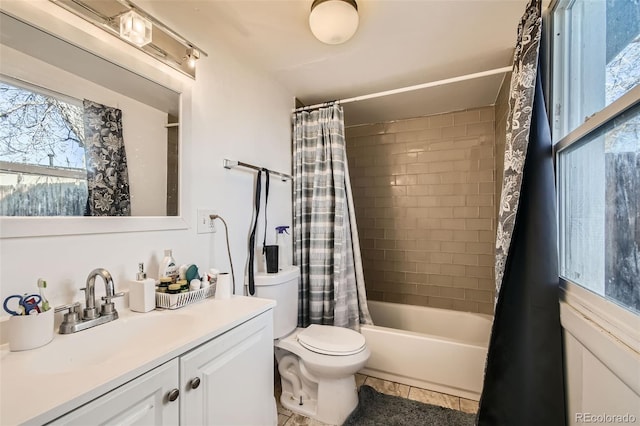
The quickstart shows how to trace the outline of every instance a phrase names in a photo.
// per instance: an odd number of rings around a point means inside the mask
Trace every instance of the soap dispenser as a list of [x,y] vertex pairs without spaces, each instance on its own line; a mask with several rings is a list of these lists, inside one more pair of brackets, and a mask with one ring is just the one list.
[[130,282],[130,293],[129,306],[132,311],[139,312],[148,312],[155,309],[156,304],[155,301],[155,280],[151,278],[147,278],[144,269],[144,264],[139,262],[138,267],[139,269],[135,280]]

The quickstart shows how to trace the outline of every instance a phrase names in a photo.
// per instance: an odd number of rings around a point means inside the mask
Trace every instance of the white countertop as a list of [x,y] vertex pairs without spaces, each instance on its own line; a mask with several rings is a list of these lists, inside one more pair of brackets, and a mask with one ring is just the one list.
[[211,298],[177,310],[157,310],[147,313],[137,313],[124,309],[119,311],[120,319],[87,330],[67,335],[54,334],[53,341],[43,347],[21,352],[10,352],[7,344],[0,346],[0,424],[4,426],[19,424],[44,424],[74,409],[268,310],[275,306],[275,301],[251,297],[235,296],[228,300],[215,300]]

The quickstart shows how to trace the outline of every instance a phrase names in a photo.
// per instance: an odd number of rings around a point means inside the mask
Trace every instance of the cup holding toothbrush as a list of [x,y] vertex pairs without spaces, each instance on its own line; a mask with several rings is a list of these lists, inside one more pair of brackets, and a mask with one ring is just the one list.
[[22,351],[37,348],[46,345],[53,339],[54,331],[54,309],[50,309],[33,315],[14,315],[9,317],[8,322],[8,341],[10,351]]

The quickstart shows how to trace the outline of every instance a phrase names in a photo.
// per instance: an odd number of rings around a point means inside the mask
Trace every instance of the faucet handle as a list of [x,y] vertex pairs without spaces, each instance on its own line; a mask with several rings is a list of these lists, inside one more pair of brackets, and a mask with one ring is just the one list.
[[101,315],[109,315],[117,317],[117,312],[115,308],[115,304],[112,301],[113,298],[121,297],[125,296],[123,292],[122,292],[111,295],[107,295],[100,298],[105,302],[101,306]]
[[80,302],[75,302],[73,303],[60,306],[54,308],[54,312],[56,313],[61,312],[67,310],[69,310],[68,314],[69,313],[78,312],[81,305]]
[[74,303],[68,304],[60,306],[54,308],[54,312],[61,312],[67,310],[69,311],[64,314],[63,322],[60,324],[59,331],[62,334],[68,334],[70,329],[82,319],[80,315],[81,311],[80,309],[81,305],[79,301]]
[[114,298],[123,297],[125,293],[124,292],[120,292],[112,295],[101,296],[101,300],[106,302],[107,303],[111,303],[111,300]]

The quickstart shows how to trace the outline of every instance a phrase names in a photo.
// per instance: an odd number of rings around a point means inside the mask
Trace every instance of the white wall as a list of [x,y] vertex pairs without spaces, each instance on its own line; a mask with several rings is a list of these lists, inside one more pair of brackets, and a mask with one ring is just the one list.
[[[177,263],[194,263],[200,266],[229,270],[223,227],[219,220],[217,234],[195,234],[196,208],[214,208],[228,223],[237,290],[241,288],[247,257],[248,237],[252,214],[253,186],[256,174],[241,169],[227,170],[222,167],[223,158],[235,159],[288,173],[291,167],[290,118],[293,96],[259,70],[248,65],[234,53],[227,51],[222,40],[211,40],[201,47],[210,53],[198,62],[197,79],[183,97],[181,161],[181,214],[189,227],[184,230],[159,231],[41,237],[7,238],[0,240],[0,296],[36,290],[36,280],[40,277],[47,279],[49,297],[55,306],[84,298],[78,289],[84,287],[87,274],[96,267],[104,267],[113,274],[117,291],[126,288],[126,280],[135,277],[138,262],[144,261],[153,277],[165,248],[172,248]],[[274,226],[281,224],[291,225],[291,184],[273,180],[270,194],[268,242],[275,242]],[[139,60],[149,67],[155,67],[146,55],[140,54]],[[188,33],[188,29],[176,28],[179,33]],[[97,288],[98,296],[104,293],[103,288]]]
[[638,337],[640,330],[640,319],[632,314],[624,312],[615,312],[621,309],[580,288],[573,287],[563,293],[565,302],[561,302],[561,320],[563,325],[566,391],[567,399],[567,420],[569,425],[592,424],[637,424],[640,420],[640,341]]

